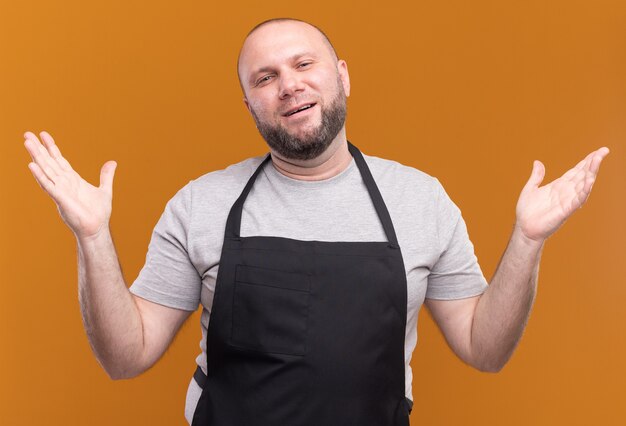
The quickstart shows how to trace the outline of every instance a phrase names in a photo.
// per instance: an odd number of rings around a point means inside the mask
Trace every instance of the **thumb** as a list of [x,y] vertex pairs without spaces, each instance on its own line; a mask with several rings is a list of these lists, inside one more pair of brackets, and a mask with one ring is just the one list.
[[529,179],[526,184],[524,189],[531,188],[536,188],[540,185],[544,178],[545,174],[545,167],[541,161],[535,160],[533,164],[533,168]]
[[100,188],[106,190],[110,195],[112,192],[112,188],[113,180],[117,164],[115,161],[108,161],[101,167],[100,180]]

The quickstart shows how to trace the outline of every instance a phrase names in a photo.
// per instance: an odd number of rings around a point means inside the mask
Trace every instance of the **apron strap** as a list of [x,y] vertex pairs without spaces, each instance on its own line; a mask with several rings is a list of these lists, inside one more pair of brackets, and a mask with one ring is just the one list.
[[204,389],[205,385],[206,385],[207,377],[202,370],[200,366],[197,366],[193,376],[194,379],[200,388]]
[[394,248],[399,248],[395,230],[390,215],[380,192],[366,163],[359,149],[353,145],[348,140],[348,148],[354,159],[360,171],[362,178],[371,198],[386,235],[388,241]]
[[254,182],[266,163],[270,160],[271,154],[268,153],[265,159],[261,163],[248,181],[241,194],[232,206],[226,222],[225,233],[225,238],[236,239],[240,238],[240,229],[243,205],[251,189]]
[[[359,149],[348,141],[348,148],[355,161],[368,192],[372,201],[389,243],[395,248],[399,248],[395,230],[390,215],[371,173]],[[242,192],[231,208],[230,212],[227,219],[225,231],[225,237],[232,239],[236,239],[240,238],[240,230],[243,205],[257,177],[267,162],[271,159],[271,155],[267,154],[266,158],[260,164],[248,181]]]

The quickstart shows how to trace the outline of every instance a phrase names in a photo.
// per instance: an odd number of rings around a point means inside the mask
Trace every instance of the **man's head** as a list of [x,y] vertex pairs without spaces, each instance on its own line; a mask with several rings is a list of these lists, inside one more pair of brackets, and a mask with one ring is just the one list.
[[314,158],[324,152],[344,127],[346,111],[346,98],[351,90],[346,62],[339,60],[329,40],[320,30],[308,23],[291,19],[278,19],[264,22],[256,26],[247,36],[240,52],[238,64],[238,72],[244,96],[244,102],[251,113],[261,134],[273,150],[285,159],[305,160]]

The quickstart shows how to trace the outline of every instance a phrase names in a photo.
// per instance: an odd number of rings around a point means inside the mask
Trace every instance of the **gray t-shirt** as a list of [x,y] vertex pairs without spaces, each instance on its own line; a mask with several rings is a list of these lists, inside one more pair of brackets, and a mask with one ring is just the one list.
[[[487,285],[476,259],[459,209],[448,197],[438,180],[422,172],[390,160],[364,155],[393,221],[406,269],[408,302],[405,344],[406,397],[412,400],[412,375],[410,360],[417,341],[417,324],[418,312],[425,298],[438,299],[461,299],[481,294]],[[165,306],[192,311],[202,304],[201,327],[202,331],[201,352],[195,361],[206,372],[206,337],[224,235],[225,222],[231,207],[252,174],[264,157],[255,157],[197,178],[182,188],[168,203],[153,233],[144,267],[130,289],[135,295]],[[301,181],[284,176],[268,162],[258,177],[244,205],[241,228],[241,236],[275,236],[303,240],[336,241],[386,241],[386,237],[355,162],[353,159],[349,166],[338,175],[324,181]],[[199,386],[191,378],[186,403],[185,416],[190,423],[201,392]]]

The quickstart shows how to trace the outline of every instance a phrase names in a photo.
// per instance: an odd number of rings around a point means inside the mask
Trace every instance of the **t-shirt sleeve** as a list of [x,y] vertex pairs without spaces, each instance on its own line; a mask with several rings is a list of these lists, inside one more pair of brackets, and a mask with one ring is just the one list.
[[475,296],[483,293],[487,287],[487,283],[481,270],[474,252],[474,248],[469,238],[466,225],[459,209],[447,195],[441,184],[437,180],[436,185],[436,196],[437,228],[440,252],[439,258],[431,269],[428,279],[426,298],[442,300],[460,299]]
[[145,263],[138,276],[131,286],[129,291],[140,297],[165,306],[190,311],[195,311],[200,301],[201,278],[189,257],[188,248],[188,237],[191,215],[191,182],[177,192],[173,198],[168,202],[163,213],[153,231],[147,254]]

